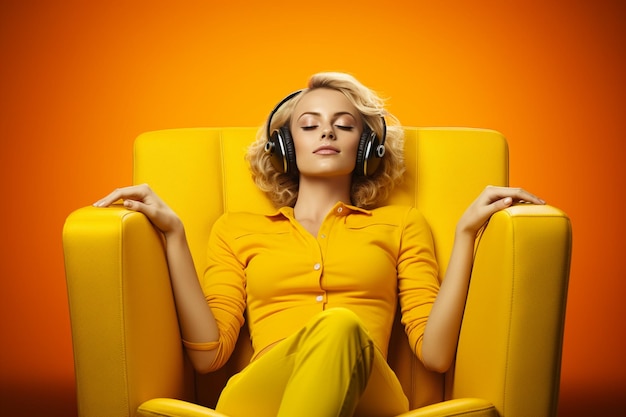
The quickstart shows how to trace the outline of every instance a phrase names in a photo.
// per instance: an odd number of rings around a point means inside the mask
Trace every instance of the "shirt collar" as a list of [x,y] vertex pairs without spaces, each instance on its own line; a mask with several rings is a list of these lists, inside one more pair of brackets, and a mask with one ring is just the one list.
[[[347,215],[351,213],[363,214],[367,215],[371,215],[372,211],[355,206],[350,204],[346,204],[340,201],[335,204],[330,211],[338,215]],[[267,217],[272,217],[283,216],[289,218],[294,218],[294,212],[293,207],[288,206],[284,206],[271,213],[266,214]]]

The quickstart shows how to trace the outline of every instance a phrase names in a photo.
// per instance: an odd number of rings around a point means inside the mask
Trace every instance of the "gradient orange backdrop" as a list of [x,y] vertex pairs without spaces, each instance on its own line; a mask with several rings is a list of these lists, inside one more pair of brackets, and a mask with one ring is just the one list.
[[511,184],[526,187],[570,215],[575,233],[562,372],[560,416],[581,416],[617,410],[618,398],[626,393],[624,326],[626,278],[623,238],[626,233],[623,219],[625,167],[624,131],[626,86],[626,14],[621,1],[406,1],[338,0],[257,2],[241,0],[218,1],[75,1],[3,0],[0,4],[0,164],[3,230],[0,269],[0,321],[1,325],[0,404],[6,415],[72,416],[76,414],[72,355],[60,231],[68,213],[131,181],[133,139],[143,131],[175,127],[260,125],[275,103],[290,91],[302,87],[311,73],[323,70],[348,71],[389,99],[389,108],[406,125],[488,127],[504,132],[511,146]]

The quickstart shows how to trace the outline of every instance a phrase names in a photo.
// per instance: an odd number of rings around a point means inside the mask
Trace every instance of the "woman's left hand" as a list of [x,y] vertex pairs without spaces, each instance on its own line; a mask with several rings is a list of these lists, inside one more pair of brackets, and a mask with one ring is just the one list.
[[474,237],[493,214],[512,205],[515,202],[525,202],[542,205],[545,204],[545,201],[530,193],[520,188],[499,187],[493,186],[487,186],[474,202],[468,207],[457,224],[457,232],[471,233]]

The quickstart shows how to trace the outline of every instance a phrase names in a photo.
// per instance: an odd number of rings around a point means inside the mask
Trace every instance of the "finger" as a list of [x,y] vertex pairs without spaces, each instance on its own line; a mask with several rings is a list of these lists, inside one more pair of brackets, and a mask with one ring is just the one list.
[[542,205],[546,204],[545,200],[544,200],[537,196],[533,194],[526,192],[527,196],[523,198],[523,201],[525,201],[540,205]]
[[513,201],[514,200],[510,197],[506,197],[496,201],[493,205],[495,206],[496,210],[496,211],[501,210],[508,207],[512,205]]
[[513,189],[515,191],[511,197],[515,198],[516,201],[521,202],[526,202],[541,205],[545,204],[545,201],[537,196],[521,188]]
[[93,206],[98,207],[107,207],[119,200],[121,199],[121,191],[118,189],[115,190],[103,198],[94,203]]
[[144,204],[143,202],[130,199],[125,199],[123,203],[124,207],[128,209],[146,214],[148,214],[146,212],[150,210],[149,209],[148,205]]
[[156,227],[164,232],[163,226],[168,224],[163,222],[164,218],[160,209],[149,203],[144,203],[143,201],[139,201],[128,199],[123,201],[124,207],[132,211],[138,212],[144,214]]
[[509,197],[518,202],[527,202],[541,205],[546,204],[544,200],[529,192],[521,188],[503,187],[488,186],[485,194],[486,194],[488,199],[494,202],[503,198]]
[[513,204],[513,198],[509,197],[503,197],[505,198],[500,198],[496,200],[485,206],[484,214],[485,220],[495,213],[509,207]]
[[107,207],[116,202],[120,200],[124,200],[129,199],[140,201],[144,199],[148,193],[149,190],[145,186],[141,185],[142,186],[132,186],[124,187],[116,189],[108,195],[95,203],[93,205],[97,207]]

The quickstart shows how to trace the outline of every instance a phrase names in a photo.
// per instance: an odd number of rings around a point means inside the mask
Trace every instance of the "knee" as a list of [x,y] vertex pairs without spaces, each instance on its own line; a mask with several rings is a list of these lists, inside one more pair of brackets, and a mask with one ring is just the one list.
[[344,308],[331,308],[333,309],[326,310],[319,315],[318,324],[329,332],[335,334],[341,334],[345,335],[352,334],[358,334],[368,338],[366,328],[359,317],[355,313],[348,309]]

